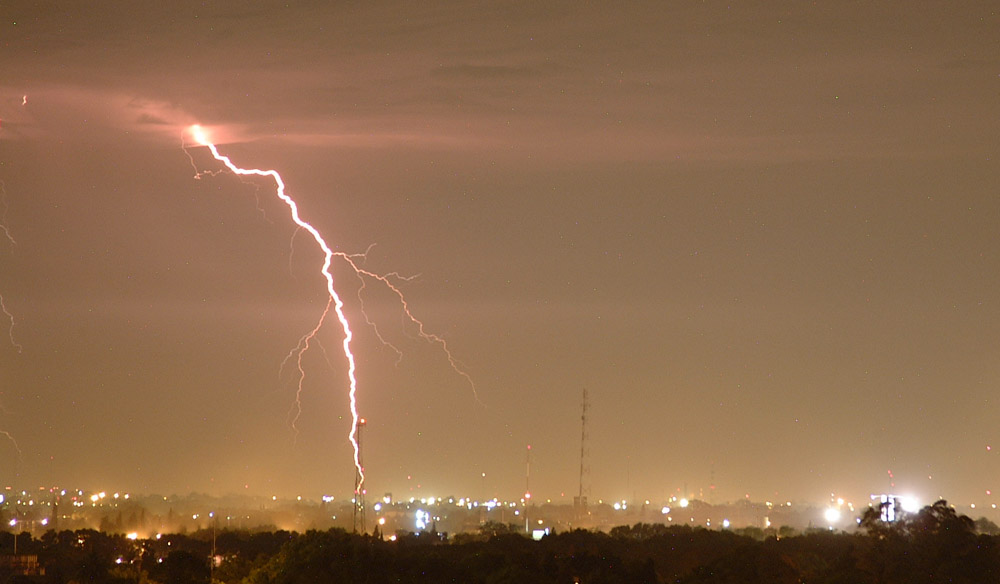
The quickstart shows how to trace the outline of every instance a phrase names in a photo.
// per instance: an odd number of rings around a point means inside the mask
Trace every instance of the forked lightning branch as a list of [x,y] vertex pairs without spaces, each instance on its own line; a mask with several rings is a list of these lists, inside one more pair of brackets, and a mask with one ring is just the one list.
[[[193,125],[186,131],[196,144],[208,148],[214,158],[235,175],[264,177],[274,182],[276,196],[286,205],[295,224],[310,234],[318,247],[323,251],[324,259],[319,270],[326,283],[328,302],[314,327],[304,335],[290,355],[296,362],[299,376],[296,397],[296,408],[300,408],[299,400],[305,375],[301,356],[308,350],[325,323],[332,307],[343,334],[342,351],[347,363],[348,392],[352,422],[348,437],[353,449],[354,464],[360,478],[359,487],[364,481],[364,470],[361,460],[357,433],[360,419],[357,402],[356,360],[352,348],[353,331],[344,309],[344,303],[336,290],[331,268],[335,258],[346,263],[364,284],[368,280],[376,282],[395,294],[405,316],[416,329],[418,335],[423,339],[439,346],[446,357],[451,368],[468,382],[475,396],[475,386],[471,378],[453,356],[442,337],[426,332],[424,324],[414,316],[401,290],[387,276],[368,271],[360,267],[353,256],[340,252],[333,251],[318,229],[301,217],[297,202],[287,194],[284,181],[276,170],[250,169],[238,167],[228,156],[221,154],[204,129],[198,125]],[[195,168],[197,178],[216,173]],[[380,340],[385,341],[375,330]],[[373,325],[366,317],[366,323]]]

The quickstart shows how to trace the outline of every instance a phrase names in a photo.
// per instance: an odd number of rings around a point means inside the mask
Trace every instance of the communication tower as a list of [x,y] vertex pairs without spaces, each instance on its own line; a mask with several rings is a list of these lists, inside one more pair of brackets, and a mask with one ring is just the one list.
[[587,499],[589,492],[588,436],[587,417],[589,406],[588,393],[585,387],[583,391],[581,422],[581,435],[580,458],[579,481],[579,489],[578,496],[574,497],[574,507],[578,521],[586,515],[587,511]]
[[524,497],[524,509],[525,529],[526,533],[530,534],[530,527],[528,515],[529,506],[531,502],[530,481],[531,446],[529,443],[526,448],[526,485]]

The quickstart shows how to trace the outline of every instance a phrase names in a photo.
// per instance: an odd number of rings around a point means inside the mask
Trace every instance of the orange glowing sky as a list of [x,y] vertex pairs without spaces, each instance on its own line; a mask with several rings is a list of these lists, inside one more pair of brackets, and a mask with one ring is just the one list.
[[297,438],[289,426],[295,391],[282,361],[324,310],[323,253],[292,223],[269,182],[223,174],[193,180],[197,170],[220,169],[205,149],[182,149],[183,132],[197,122],[237,165],[278,170],[304,216],[340,255],[365,252],[363,269],[397,278],[410,308],[474,379],[480,402],[437,345],[422,342],[391,290],[360,290],[369,319],[403,356],[382,344],[360,311],[358,280],[342,261],[332,272],[354,329],[369,492],[517,496],[524,488],[525,444],[532,444],[531,484],[537,498],[578,491],[581,392],[590,392],[589,480],[594,498],[657,498],[682,491],[722,499],[826,500],[832,492],[859,498],[897,486],[926,499],[993,503],[999,374],[1000,259],[998,14],[990,3],[847,4],[638,2],[621,8],[568,3],[417,6],[406,3],[103,3],[99,6],[13,1],[0,5],[0,166],[2,223],[17,244],[0,237],[0,296],[15,320],[13,343],[0,336],[0,429],[16,437],[22,454],[0,439],[0,483],[165,492],[348,494],[354,483],[342,332],[328,324],[304,362],[307,374]]

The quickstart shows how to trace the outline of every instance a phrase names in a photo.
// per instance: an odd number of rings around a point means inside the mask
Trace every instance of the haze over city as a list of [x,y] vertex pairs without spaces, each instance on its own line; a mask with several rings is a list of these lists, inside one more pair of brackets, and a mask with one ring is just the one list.
[[334,259],[333,276],[351,322],[369,493],[514,499],[526,490],[526,446],[531,444],[530,489],[536,497],[570,501],[580,486],[582,393],[588,391],[585,483],[593,498],[814,501],[887,492],[984,505],[997,504],[1000,256],[998,15],[992,3],[630,3],[624,7],[572,3],[411,5],[407,3],[50,3],[13,1],[0,5],[0,298],[0,467],[0,485],[111,489],[139,493],[349,496],[354,478],[343,331],[329,318],[303,358],[302,412],[296,417],[296,373],[286,357],[316,325],[328,299],[316,242],[294,224],[268,178],[236,178],[190,135],[195,123],[240,167],[277,170],[302,214],[338,252],[396,283],[427,332],[445,340],[457,367],[439,344],[420,338],[391,290],[360,281],[345,262]]

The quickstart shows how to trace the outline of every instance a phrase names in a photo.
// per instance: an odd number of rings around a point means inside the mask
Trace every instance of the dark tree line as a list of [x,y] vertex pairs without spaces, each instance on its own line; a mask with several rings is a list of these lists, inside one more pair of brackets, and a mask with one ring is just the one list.
[[[47,573],[41,583],[184,584],[218,582],[229,584],[398,583],[463,582],[473,584],[525,583],[569,583],[792,584],[935,584],[943,582],[977,584],[1000,583],[1000,536],[982,531],[996,531],[990,522],[974,522],[940,501],[913,514],[902,514],[892,523],[881,521],[879,509],[870,509],[859,519],[859,531],[850,534],[816,530],[789,537],[764,537],[762,530],[714,531],[693,527],[650,524],[617,527],[609,533],[575,531],[551,535],[535,542],[500,524],[486,524],[479,534],[467,534],[448,540],[428,534],[402,534],[395,542],[348,533],[343,530],[259,533],[220,531],[214,538],[214,550],[221,563],[212,568],[208,559],[213,548],[212,532],[165,536],[161,539],[136,542],[94,531],[50,532],[39,540],[19,539],[19,552],[37,554]],[[11,534],[0,534],[0,550],[10,550]],[[0,574],[0,582],[13,581],[9,575]]]

